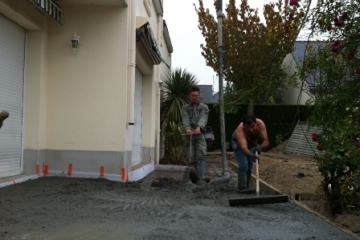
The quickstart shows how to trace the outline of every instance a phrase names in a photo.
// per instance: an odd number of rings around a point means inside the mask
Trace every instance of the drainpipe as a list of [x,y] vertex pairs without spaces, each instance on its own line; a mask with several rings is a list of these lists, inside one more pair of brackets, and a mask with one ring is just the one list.
[[222,33],[223,35],[222,28],[223,13],[222,10],[222,0],[218,0],[217,3],[217,7],[218,29],[218,64],[219,86],[219,91],[220,113],[220,119],[221,141],[221,145],[222,159],[224,176],[220,177],[212,180],[212,182],[225,182],[229,181],[231,176],[228,170],[228,168],[226,156],[226,150],[225,127],[225,123],[223,107],[223,52]]
[[[160,104],[161,102],[160,97],[161,93],[160,88],[161,90],[160,75],[160,65],[157,65],[156,68],[156,77],[155,75],[156,81],[156,108],[157,106],[156,113],[156,157],[156,164],[159,165],[160,155],[160,132],[161,134],[160,125]],[[163,19],[161,15],[158,15],[157,22],[157,43],[159,44],[161,40],[162,30]]]
[[160,132],[161,134],[160,125],[160,97],[161,93],[160,88],[161,90],[161,84],[159,80],[158,80],[156,85],[157,87],[157,91],[156,96],[157,100],[156,101],[157,105],[157,109],[156,113],[157,115],[156,120],[157,118],[156,125],[156,163],[158,166],[161,155],[160,152]]
[[131,23],[130,24],[129,44],[130,48],[129,53],[129,62],[128,83],[128,94],[127,115],[127,120],[129,125],[134,125],[134,109],[135,87],[135,81],[136,59],[136,38],[135,40],[136,32],[136,16],[135,1],[129,1]]

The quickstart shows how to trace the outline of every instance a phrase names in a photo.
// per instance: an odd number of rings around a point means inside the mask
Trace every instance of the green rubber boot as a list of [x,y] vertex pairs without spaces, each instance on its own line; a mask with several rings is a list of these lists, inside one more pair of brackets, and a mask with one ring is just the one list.
[[252,189],[249,189],[249,185],[250,181],[249,181],[251,178],[251,173],[250,175],[250,179],[248,174],[238,174],[238,193],[246,194],[250,194],[256,192]]
[[239,192],[245,190],[243,189],[247,189],[247,178],[246,174],[238,174],[238,190]]
[[256,190],[252,188],[249,187],[250,185],[252,175],[251,172],[249,173],[247,173],[247,189],[249,193],[253,193],[257,191]]

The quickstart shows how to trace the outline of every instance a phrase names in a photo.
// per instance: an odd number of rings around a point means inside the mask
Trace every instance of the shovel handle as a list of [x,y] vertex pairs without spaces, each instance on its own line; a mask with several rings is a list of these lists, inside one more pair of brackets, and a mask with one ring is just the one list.
[[188,136],[190,137],[190,142],[189,146],[190,144],[189,149],[189,164],[191,164],[191,160],[192,156],[191,154],[192,154],[191,148],[192,150],[192,135]]
[[[189,160],[189,164],[191,164],[191,159],[192,155],[191,157],[192,151],[191,152],[192,146],[192,135],[189,135]],[[187,134],[182,134],[182,136],[188,136]]]
[[[258,160],[257,158],[255,163],[256,165],[256,193],[258,197],[259,195],[259,165]],[[257,157],[258,155],[257,150],[255,153]]]

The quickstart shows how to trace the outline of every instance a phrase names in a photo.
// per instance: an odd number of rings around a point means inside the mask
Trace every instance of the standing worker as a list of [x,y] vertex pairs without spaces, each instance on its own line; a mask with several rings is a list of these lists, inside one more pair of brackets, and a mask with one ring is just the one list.
[[181,114],[182,116],[183,127],[186,135],[184,139],[186,150],[186,154],[190,162],[191,166],[193,166],[198,175],[199,179],[204,179],[205,175],[206,160],[207,146],[205,138],[203,134],[208,119],[209,109],[207,105],[200,102],[200,89],[197,87],[192,87],[190,93],[190,103],[183,106]]
[[253,191],[249,189],[249,185],[251,178],[252,168],[253,164],[258,158],[255,152],[260,153],[268,148],[269,142],[266,127],[263,121],[259,119],[252,115],[246,115],[241,122],[234,132],[231,141],[231,145],[233,149],[238,166],[238,192],[242,193],[251,192]]

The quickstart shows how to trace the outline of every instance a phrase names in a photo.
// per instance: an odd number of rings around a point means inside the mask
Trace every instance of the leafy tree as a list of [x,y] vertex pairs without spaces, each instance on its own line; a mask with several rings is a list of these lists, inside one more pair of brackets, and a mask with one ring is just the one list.
[[189,102],[190,88],[197,84],[198,82],[194,74],[190,73],[183,69],[179,68],[174,70],[168,75],[163,77],[162,93],[160,110],[161,112],[161,122],[163,133],[165,137],[165,153],[166,157],[162,159],[162,163],[181,164],[186,164],[182,136],[182,125],[181,112],[182,106]]
[[[287,54],[291,52],[295,41],[302,26],[303,20],[308,10],[300,6],[298,0],[285,0],[285,4],[280,0],[276,3],[270,3],[264,5],[263,15],[265,19],[264,23],[261,21],[257,10],[249,7],[247,0],[241,0],[240,6],[236,8],[236,0],[230,0],[225,10],[226,13],[223,18],[224,67],[224,79],[233,83],[234,90],[239,92],[234,94],[234,97],[240,96],[249,106],[248,113],[253,113],[253,104],[259,97],[267,94],[273,95],[274,91],[279,85],[276,81],[282,82],[284,79],[280,77],[274,78],[275,74],[279,69],[283,60]],[[217,52],[217,22],[208,9],[204,7],[203,0],[199,0],[199,6],[195,8],[198,18],[199,28],[205,39],[205,44],[201,45],[202,53],[207,65],[217,71],[218,67]],[[303,6],[308,6],[308,0],[303,0]]]
[[309,123],[322,127],[322,131],[314,134],[314,140],[318,142],[317,148],[323,152],[315,157],[322,175],[322,188],[326,195],[328,204],[335,215],[345,210],[351,205],[356,207],[360,200],[360,143],[358,139],[360,135],[360,57],[359,53],[360,43],[360,21],[358,15],[358,1],[348,0],[339,1],[325,0],[319,0],[310,19],[312,33],[309,37],[325,35],[329,38],[316,49],[312,47],[308,48],[301,72],[304,82],[311,81],[316,87],[316,97],[313,101],[314,111]]
[[[279,68],[273,71],[269,76],[269,81],[268,85],[264,86],[263,90],[263,94],[256,96],[256,99],[254,99],[254,103],[261,104],[282,104],[284,92],[286,88],[284,83],[286,82],[291,83],[293,76],[288,76],[283,68],[279,67]],[[245,103],[249,103],[251,100],[251,90],[238,90],[233,82],[227,82],[227,83],[224,89],[224,111],[230,113],[237,114],[241,110],[241,106]]]

